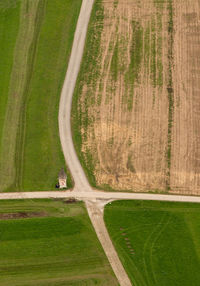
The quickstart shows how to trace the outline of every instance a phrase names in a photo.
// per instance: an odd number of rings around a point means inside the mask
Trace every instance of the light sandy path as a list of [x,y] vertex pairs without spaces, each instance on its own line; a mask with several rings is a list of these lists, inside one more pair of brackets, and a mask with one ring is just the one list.
[[[67,72],[62,91],[61,96],[59,110],[59,130],[61,143],[66,163],[69,168],[75,183],[75,189],[78,193],[82,193],[88,191],[92,193],[92,189],[89,184],[87,179],[76,154],[73,143],[71,131],[71,111],[72,99],[75,86],[79,70],[84,49],[85,41],[86,37],[87,29],[94,0],[83,0],[81,9],[77,25],[70,59]],[[88,212],[97,234],[101,233],[100,240],[106,254],[109,253],[108,258],[110,262],[116,276],[121,286],[127,286],[132,285],[119,259],[110,239],[105,226],[102,229],[102,225],[104,225],[103,219],[103,215],[98,216],[92,215],[96,212],[91,212],[88,206]],[[95,209],[98,211],[98,208]],[[110,252],[107,251],[110,249]]]
[[74,89],[76,82],[84,49],[84,46],[86,37],[87,29],[94,0],[83,0],[81,9],[75,33],[73,45],[66,75],[61,95],[59,110],[59,130],[61,143],[66,163],[68,166],[75,182],[75,188],[79,191],[85,191],[92,190],[81,166],[75,151],[72,139],[71,128],[71,122],[70,118],[71,110],[72,100]]
[[6,193],[0,193],[0,199],[23,199],[46,198],[66,198],[73,197],[85,201],[90,218],[97,234],[114,272],[121,286],[130,286],[131,283],[119,259],[116,251],[111,241],[104,223],[103,216],[103,208],[105,201],[122,199],[145,200],[180,201],[178,202],[196,202],[200,203],[200,197],[163,195],[123,193],[103,192],[92,190],[85,175],[77,156],[74,148],[72,139],[70,118],[72,98],[75,85],[83,53],[87,29],[94,0],[83,0],[75,35],[70,59],[67,72],[62,91],[59,110],[59,129],[60,137],[65,159],[75,182],[75,187],[72,192],[68,191],[30,192]]
[[54,198],[68,198],[73,197],[77,199],[84,200],[92,200],[96,199],[105,200],[149,200],[162,201],[183,202],[187,202],[200,203],[200,197],[194,196],[169,195],[154,194],[132,193],[111,192],[95,191],[89,192],[91,191],[86,192],[72,191],[59,191],[37,192],[16,192],[4,193],[0,193],[0,200],[7,199],[21,199]]
[[108,259],[112,267],[114,272],[117,277],[120,284],[121,285],[127,286],[131,286],[132,285],[121,263],[110,238],[106,227],[104,222],[103,213],[103,208],[104,207],[100,208],[98,202],[96,202],[86,201],[86,205],[88,212],[90,218],[97,235],[102,245]]

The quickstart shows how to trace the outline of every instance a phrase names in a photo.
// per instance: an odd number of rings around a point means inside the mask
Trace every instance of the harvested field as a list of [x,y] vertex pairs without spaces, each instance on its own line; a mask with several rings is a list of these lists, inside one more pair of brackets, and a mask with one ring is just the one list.
[[172,154],[171,163],[171,188],[179,193],[192,194],[200,194],[200,95],[200,13],[200,1],[186,0],[188,1],[174,1],[174,25],[176,32],[174,38],[174,73],[173,77],[174,81],[174,114]]
[[[64,158],[61,149],[58,130],[58,107],[62,85],[67,67],[68,60],[70,55],[74,34],[82,0],[20,0],[22,1],[9,0],[5,1],[0,1],[0,43],[1,47],[0,56],[0,90],[1,94],[0,101],[0,191],[45,190],[53,189],[57,181],[57,177],[60,170],[65,164]],[[68,176],[68,187],[72,186],[69,174]]]
[[85,51],[80,73],[74,95],[72,120],[75,144],[78,155],[92,185],[96,187],[107,189],[141,191],[181,192],[191,194],[198,194],[200,190],[200,170],[198,166],[198,153],[200,149],[198,145],[198,134],[200,130],[198,120],[198,86],[199,24],[199,1],[149,0],[96,0],[89,27]]

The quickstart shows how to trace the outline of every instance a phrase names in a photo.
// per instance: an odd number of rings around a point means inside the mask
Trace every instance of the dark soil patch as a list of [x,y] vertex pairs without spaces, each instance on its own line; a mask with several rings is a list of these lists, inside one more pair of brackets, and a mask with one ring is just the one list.
[[43,217],[48,215],[44,212],[18,212],[16,213],[0,213],[0,220],[15,219],[29,218],[38,217]]
[[65,204],[70,204],[78,202],[75,198],[70,198],[64,201]]

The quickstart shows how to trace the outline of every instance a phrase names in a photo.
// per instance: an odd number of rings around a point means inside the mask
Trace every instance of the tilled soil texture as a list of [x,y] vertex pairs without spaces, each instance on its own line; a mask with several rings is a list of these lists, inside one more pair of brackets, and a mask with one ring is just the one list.
[[174,1],[174,27],[175,31],[174,36],[174,72],[173,76],[174,88],[174,120],[172,138],[171,175],[171,189],[176,191],[176,192],[188,194],[200,194],[200,0],[192,0],[180,1]]
[[191,194],[198,194],[199,188],[199,160],[200,156],[199,131],[199,115],[198,92],[200,83],[199,78],[199,12],[199,0],[176,1],[170,0],[127,0],[104,1],[96,1],[91,19],[82,67],[75,93],[75,101],[78,114],[74,116],[74,140],[83,164],[93,185],[105,189],[141,191],[181,192]]
[[75,93],[75,99],[78,93],[77,109],[79,114],[76,118],[82,141],[78,145],[82,152],[81,159],[86,162],[86,169],[89,175],[93,174],[93,183],[102,188],[121,190],[140,190],[145,191],[153,189],[165,190],[169,188],[169,164],[167,155],[169,147],[168,141],[169,133],[168,127],[169,107],[168,89],[169,79],[169,57],[170,43],[169,22],[170,18],[169,1],[137,0],[96,1],[91,19],[85,53],[77,87]]

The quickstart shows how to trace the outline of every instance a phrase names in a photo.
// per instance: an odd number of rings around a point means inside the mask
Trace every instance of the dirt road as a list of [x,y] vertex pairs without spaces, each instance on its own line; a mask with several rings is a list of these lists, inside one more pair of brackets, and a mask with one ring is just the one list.
[[0,200],[7,199],[21,199],[54,198],[68,198],[73,197],[82,200],[101,200],[105,201],[120,200],[150,200],[180,202],[187,202],[200,203],[200,197],[194,196],[169,195],[154,194],[138,193],[106,192],[93,190],[92,192],[88,191],[86,192],[82,192],[76,190],[72,191],[59,191],[37,192],[18,192],[0,193]]
[[59,109],[59,130],[61,143],[66,163],[68,166],[75,182],[75,189],[79,191],[85,191],[92,190],[81,166],[75,151],[72,139],[71,128],[71,123],[70,118],[73,93],[80,66],[81,61],[83,53],[87,29],[94,0],[83,0],[81,9],[75,33],[73,45],[66,75],[64,83],[62,90]]
[[132,285],[121,263],[110,238],[104,222],[103,213],[104,206],[103,204],[101,208],[101,202],[96,201],[92,202],[90,201],[86,201],[86,205],[91,221],[99,239],[102,245],[108,259],[119,282],[121,284],[119,285],[130,286]]
[[88,211],[90,217],[96,232],[116,276],[121,286],[130,286],[131,283],[119,259],[110,239],[103,220],[103,206],[101,209],[101,202],[105,203],[105,201],[123,199],[146,200],[179,201],[177,202],[196,202],[200,203],[200,197],[190,196],[177,196],[169,195],[125,193],[102,192],[93,190],[90,186],[79,161],[75,151],[72,139],[70,117],[73,92],[78,74],[83,53],[87,29],[94,0],[83,0],[82,6],[76,30],[70,59],[66,76],[61,95],[59,110],[59,130],[62,148],[64,153],[65,159],[75,182],[75,187],[72,192],[68,191],[30,192],[22,193],[23,192],[13,193],[0,193],[0,199],[22,199],[45,198],[66,198],[73,197],[85,201]]
[[[73,177],[77,194],[81,194],[83,192],[92,192],[92,188],[90,186],[79,161],[74,148],[71,131],[71,112],[72,98],[76,82],[84,49],[87,29],[94,0],[83,0],[75,34],[74,39],[70,60],[61,95],[59,110],[59,130],[61,143],[66,163],[68,166]],[[88,211],[96,232],[97,234],[101,233],[100,240],[106,254],[108,253],[108,249],[110,249],[108,257],[115,274],[121,286],[129,286],[131,283],[119,259],[110,239],[103,221],[103,214],[95,215],[95,211],[91,213],[91,208],[88,207]],[[98,208],[96,206],[96,212],[98,212]],[[89,206],[87,202],[86,207]]]

